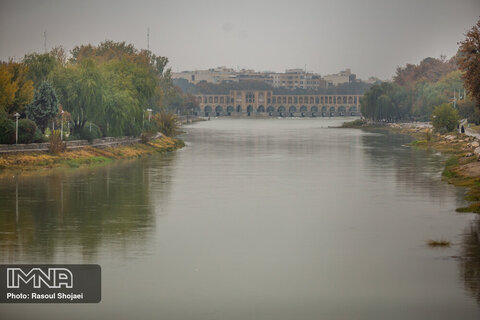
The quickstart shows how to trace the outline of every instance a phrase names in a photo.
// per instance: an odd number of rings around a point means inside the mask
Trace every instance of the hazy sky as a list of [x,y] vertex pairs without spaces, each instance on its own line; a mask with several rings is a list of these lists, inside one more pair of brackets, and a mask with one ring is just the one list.
[[228,0],[216,1],[153,1],[101,1],[71,0],[57,1],[10,1],[0,0],[0,60],[11,58],[20,59],[26,52],[43,52],[43,31],[47,31],[47,49],[60,45],[69,50],[76,45],[89,43],[97,44],[106,39],[129,42],[140,48],[147,48],[147,27],[150,27],[150,48],[155,54],[167,56],[174,71],[201,69],[223,66],[283,72],[286,68],[304,68],[325,75],[349,68],[361,78],[372,76],[388,79],[394,74],[396,67],[408,63],[417,63],[426,56],[440,57],[441,53],[451,57],[457,51],[457,42],[464,38],[464,33],[474,25],[480,16],[480,0],[408,0],[262,1],[232,1]]

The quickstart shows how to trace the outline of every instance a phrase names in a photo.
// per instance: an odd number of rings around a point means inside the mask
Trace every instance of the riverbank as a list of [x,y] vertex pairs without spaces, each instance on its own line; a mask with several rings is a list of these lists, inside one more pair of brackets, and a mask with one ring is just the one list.
[[475,137],[455,132],[446,134],[433,133],[432,127],[427,123],[375,124],[369,123],[363,120],[356,120],[345,124],[341,127],[348,128],[377,129],[389,130],[389,132],[408,135],[416,139],[410,143],[410,147],[421,149],[429,149],[441,152],[450,155],[446,162],[442,175],[447,182],[456,186],[467,188],[465,199],[471,203],[466,207],[457,208],[456,212],[469,212],[480,213],[480,141]]
[[127,145],[103,148],[98,148],[89,146],[73,150],[69,150],[56,154],[52,154],[43,152],[7,154],[0,155],[0,175],[6,174],[13,171],[30,171],[40,169],[58,168],[59,167],[74,168],[105,164],[118,159],[127,159],[136,158],[157,153],[169,152],[184,147],[184,141],[163,136],[145,143],[138,143]]

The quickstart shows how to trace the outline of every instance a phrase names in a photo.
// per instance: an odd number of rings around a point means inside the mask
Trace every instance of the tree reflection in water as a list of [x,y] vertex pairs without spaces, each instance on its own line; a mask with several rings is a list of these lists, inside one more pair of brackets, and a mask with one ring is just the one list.
[[123,161],[103,167],[95,168],[84,168],[72,170],[55,170],[44,175],[20,176],[12,176],[2,179],[0,187],[0,251],[3,262],[54,262],[59,256],[70,261],[76,257],[86,260],[92,260],[101,248],[107,252],[120,250],[125,251],[128,247],[135,246],[145,248],[149,235],[155,226],[154,203],[161,201],[169,194],[171,163],[174,158],[173,153],[161,156],[131,161]]
[[480,219],[478,216],[467,228],[463,235],[462,244],[462,248],[459,265],[461,278],[464,282],[466,289],[477,301],[480,305]]

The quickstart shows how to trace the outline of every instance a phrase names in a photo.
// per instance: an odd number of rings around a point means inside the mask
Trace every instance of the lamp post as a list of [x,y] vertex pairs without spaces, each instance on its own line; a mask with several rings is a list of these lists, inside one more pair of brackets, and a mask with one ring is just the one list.
[[14,115],[16,119],[16,144],[18,144],[18,120],[20,116],[20,115],[18,112],[14,114]]
[[148,108],[146,111],[148,112],[148,121],[150,122],[151,115],[152,113],[152,109]]
[[61,139],[63,142],[63,118],[64,110],[62,110],[61,113]]

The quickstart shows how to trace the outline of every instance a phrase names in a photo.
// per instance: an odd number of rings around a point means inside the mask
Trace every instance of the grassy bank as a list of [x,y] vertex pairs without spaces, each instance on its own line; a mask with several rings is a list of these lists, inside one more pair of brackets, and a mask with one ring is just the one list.
[[152,140],[147,143],[139,143],[131,145],[112,147],[101,149],[93,147],[86,147],[81,149],[62,152],[58,154],[40,153],[24,153],[0,155],[0,174],[12,171],[19,171],[62,167],[75,168],[85,166],[99,165],[108,163],[118,159],[128,159],[141,157],[147,155],[172,151],[184,146],[184,141],[167,137],[163,137],[158,139]]
[[449,159],[445,162],[445,166],[442,175],[445,180],[454,185],[467,188],[465,199],[471,203],[466,207],[458,208],[456,212],[471,212],[480,213],[480,168],[479,155],[474,151],[479,145],[477,140],[463,134],[451,134],[449,135],[433,135],[430,140],[423,139],[414,141],[412,145],[417,148],[430,148],[450,155]]
[[473,137],[458,133],[438,134],[432,133],[432,129],[424,126],[420,127],[414,124],[371,124],[361,120],[358,120],[344,124],[342,127],[349,128],[373,128],[377,129],[382,128],[390,132],[412,136],[415,140],[409,146],[420,149],[429,149],[441,152],[450,155],[446,162],[442,175],[447,182],[467,189],[465,199],[471,203],[466,207],[458,208],[456,212],[469,212],[480,213],[480,173],[479,148],[480,144],[478,140]]

